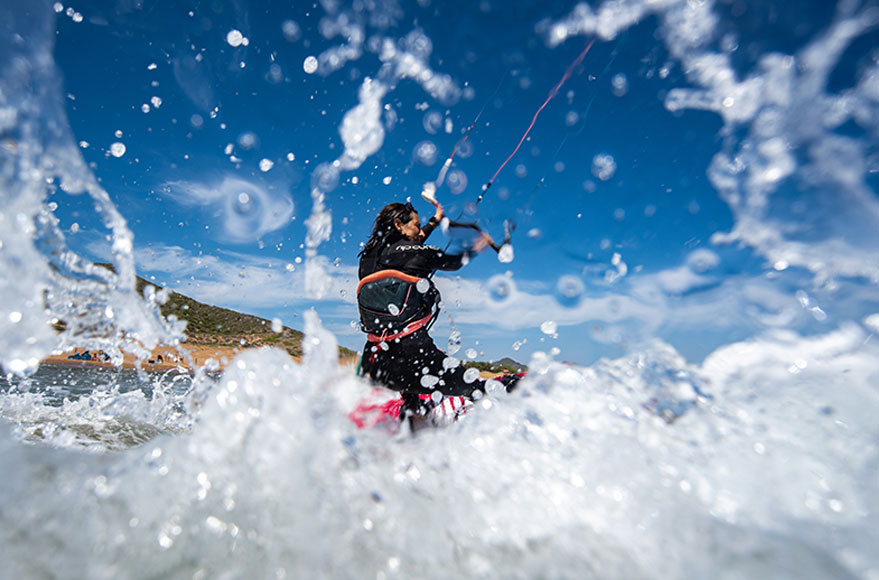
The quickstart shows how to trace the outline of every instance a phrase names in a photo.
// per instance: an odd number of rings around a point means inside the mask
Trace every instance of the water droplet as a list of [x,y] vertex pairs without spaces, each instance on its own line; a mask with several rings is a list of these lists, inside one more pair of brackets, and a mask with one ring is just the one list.
[[121,158],[126,152],[126,147],[123,143],[119,142],[114,142],[110,147],[110,151],[111,155],[117,158]]
[[[699,273],[704,273],[717,267],[720,263],[720,257],[714,252],[708,249],[703,248],[699,248],[690,253],[686,259],[687,266],[694,272]],[[778,263],[775,268],[778,269]]]
[[504,263],[509,263],[513,261],[514,257],[514,252],[513,247],[508,243],[504,243],[501,247],[498,253],[498,258],[499,262]]
[[259,167],[262,172],[266,172],[270,171],[273,167],[274,163],[270,160],[264,157],[259,163]]
[[617,167],[614,159],[611,155],[605,154],[598,154],[593,158],[592,169],[592,174],[603,181],[611,179],[614,175]]
[[452,193],[457,195],[462,193],[466,190],[468,182],[467,176],[463,171],[455,169],[448,173],[446,184]]
[[488,292],[491,299],[496,302],[504,302],[510,298],[514,291],[514,286],[512,281],[509,277],[502,275],[496,275],[488,280],[487,285]]
[[628,81],[626,75],[623,73],[619,73],[613,77],[611,82],[614,95],[618,97],[624,96],[628,91]]
[[238,29],[232,29],[227,33],[226,38],[227,43],[232,47],[245,46],[249,45],[249,41]]
[[235,199],[233,206],[234,211],[240,215],[245,216],[251,214],[255,209],[255,204],[253,199],[247,192],[240,192]]
[[318,68],[318,61],[316,57],[312,56],[308,56],[303,63],[303,67],[304,71],[308,74],[312,74],[316,72]]
[[291,20],[285,20],[282,25],[282,31],[285,38],[289,41],[294,41],[298,39],[300,34],[300,27],[295,21]]
[[340,170],[329,163],[323,163],[314,170],[312,174],[312,185],[323,192],[328,192],[333,190],[338,186],[340,178]]
[[556,300],[564,306],[569,307],[576,306],[580,301],[585,288],[584,284],[580,278],[572,275],[563,275],[558,280],[556,287]]
[[430,141],[423,141],[416,145],[412,156],[420,163],[426,166],[432,166],[435,164],[438,152],[436,145]]
[[442,115],[436,111],[430,111],[424,115],[423,122],[423,126],[426,132],[430,134],[436,134],[442,125]]
[[456,353],[461,349],[462,343],[462,337],[461,332],[456,329],[451,332],[447,342],[447,352],[450,356]]
[[283,329],[283,327],[281,319],[277,318],[273,318],[271,326],[273,332],[277,333],[281,333]]
[[244,149],[251,149],[255,147],[258,143],[258,139],[255,133],[251,132],[245,132],[238,137],[238,145]]
[[551,320],[547,320],[542,323],[540,327],[541,331],[545,334],[550,335],[557,333],[557,323]]
[[478,354],[476,350],[471,348],[466,350],[466,356],[471,359],[475,359],[476,358]]
[[465,141],[458,145],[457,154],[458,158],[468,158],[472,156],[474,149],[474,147],[471,141]]
[[472,383],[480,378],[480,373],[478,369],[474,368],[469,368],[463,373],[463,378],[464,382],[468,384]]
[[388,310],[390,314],[394,316],[399,315],[400,311],[399,307],[395,304],[392,303],[388,305]]

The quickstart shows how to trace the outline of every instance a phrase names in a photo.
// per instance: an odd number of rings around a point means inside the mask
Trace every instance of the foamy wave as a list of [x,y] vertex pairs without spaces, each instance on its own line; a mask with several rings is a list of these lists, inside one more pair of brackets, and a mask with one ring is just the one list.
[[[531,360],[532,371],[513,395],[490,394],[456,425],[411,437],[406,428],[358,430],[345,414],[370,387],[334,363],[335,341],[311,316],[306,360],[300,365],[277,350],[247,351],[236,359],[217,385],[206,392],[190,433],[174,436],[160,435],[145,445],[80,467],[36,450],[15,449],[11,460],[20,466],[5,487],[3,529],[7,534],[36,525],[59,546],[43,565],[59,574],[86,567],[96,579],[138,569],[138,576],[224,572],[236,576],[306,575],[349,576],[382,574],[441,578],[453,575],[523,578],[541,575],[612,578],[706,576],[722,562],[725,573],[776,577],[780,569],[802,578],[865,576],[879,564],[872,548],[877,539],[868,519],[877,507],[870,471],[877,461],[876,428],[869,411],[876,408],[877,347],[856,326],[813,338],[780,335],[719,349],[700,368],[687,364],[671,347],[658,343],[635,355],[585,368],[557,363],[545,356]],[[27,570],[31,547],[12,541],[7,551],[10,570]],[[42,466],[52,465],[49,496],[32,493]],[[680,406],[673,423],[655,403],[658,399]]]

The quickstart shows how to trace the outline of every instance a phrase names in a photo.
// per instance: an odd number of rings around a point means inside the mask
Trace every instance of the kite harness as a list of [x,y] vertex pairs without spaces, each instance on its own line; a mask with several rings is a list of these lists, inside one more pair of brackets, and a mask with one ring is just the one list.
[[409,275],[397,270],[386,269],[375,272],[363,278],[357,287],[357,300],[360,313],[361,328],[367,335],[367,341],[376,343],[391,341],[408,335],[422,328],[429,328],[435,321],[439,312],[440,295],[431,279]]

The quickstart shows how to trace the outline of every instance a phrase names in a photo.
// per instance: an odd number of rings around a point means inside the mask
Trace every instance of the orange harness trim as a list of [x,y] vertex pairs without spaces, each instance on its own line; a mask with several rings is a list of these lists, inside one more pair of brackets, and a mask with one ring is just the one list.
[[357,293],[359,296],[359,293],[364,284],[388,278],[396,278],[408,282],[417,284],[422,278],[405,274],[399,271],[387,269],[389,270],[381,270],[367,276],[360,280],[357,289]]
[[427,325],[433,316],[433,312],[421,319],[411,323],[405,327],[401,332],[390,335],[387,335],[385,330],[381,335],[369,334],[367,336],[367,341],[379,343],[382,342],[388,342],[408,335]]

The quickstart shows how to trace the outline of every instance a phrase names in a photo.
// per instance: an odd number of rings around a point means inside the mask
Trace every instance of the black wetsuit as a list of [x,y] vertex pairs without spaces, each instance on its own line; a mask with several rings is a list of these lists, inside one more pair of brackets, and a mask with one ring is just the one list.
[[[380,343],[367,341],[361,361],[361,372],[390,388],[401,393],[406,409],[415,411],[424,410],[425,404],[418,396],[424,394],[431,395],[435,390],[447,396],[471,396],[476,391],[485,391],[484,381],[478,379],[468,382],[464,380],[465,367],[456,363],[444,352],[437,348],[425,327],[400,338]],[[468,254],[447,254],[435,247],[395,237],[361,256],[358,275],[361,279],[380,270],[396,270],[412,276],[428,277],[438,270],[457,270],[462,266]],[[436,225],[432,219],[422,230],[426,236],[432,232]]]

